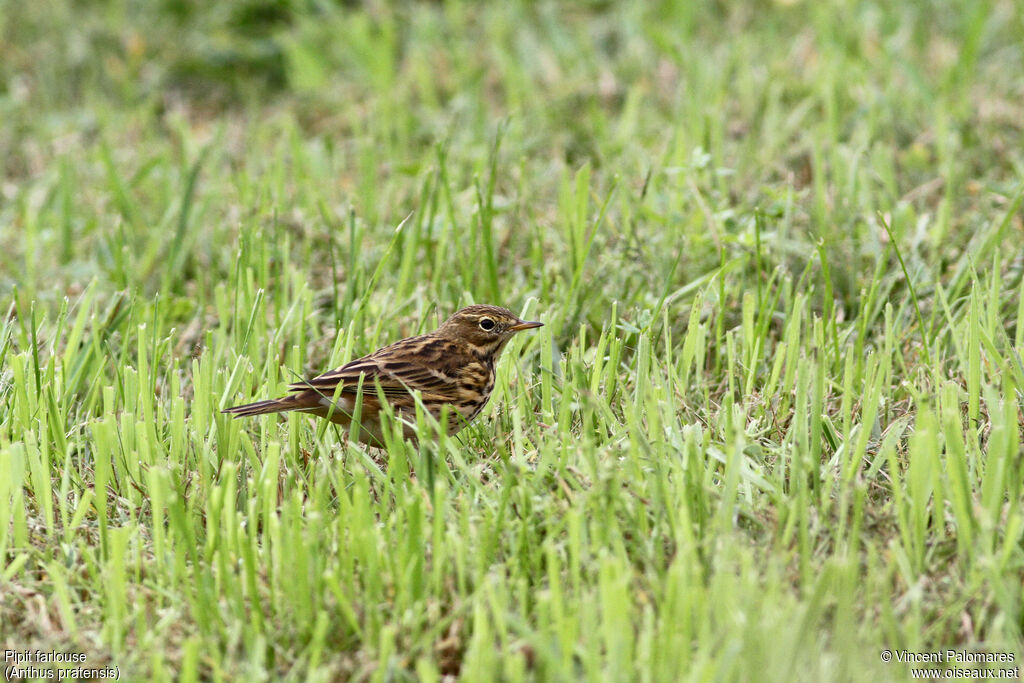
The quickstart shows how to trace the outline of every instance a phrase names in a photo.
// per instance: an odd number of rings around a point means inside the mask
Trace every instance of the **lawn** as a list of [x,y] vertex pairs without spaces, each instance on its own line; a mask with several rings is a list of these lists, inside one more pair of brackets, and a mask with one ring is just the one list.
[[[1015,0],[699,2],[431,2],[41,0],[3,3],[0,21],[0,634],[6,676],[116,674],[123,680],[612,681],[909,680],[917,667],[1019,676],[1024,644],[1024,42],[1024,11]],[[340,429],[300,414],[232,420],[221,407],[284,394],[286,385],[432,327],[467,303],[495,303],[545,323],[505,349],[491,401],[471,427],[449,438],[421,419],[419,445],[395,439],[383,450],[348,443]]]

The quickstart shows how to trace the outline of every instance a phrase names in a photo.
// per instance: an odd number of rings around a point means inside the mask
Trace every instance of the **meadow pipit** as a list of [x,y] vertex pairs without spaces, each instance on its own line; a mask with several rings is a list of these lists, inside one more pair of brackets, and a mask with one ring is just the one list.
[[290,411],[308,412],[350,428],[362,379],[358,440],[377,447],[383,444],[380,394],[384,397],[403,424],[403,433],[406,438],[414,437],[415,403],[413,392],[418,391],[424,406],[434,418],[440,420],[445,405],[449,406],[446,429],[449,434],[454,434],[471,421],[488,401],[495,380],[495,364],[503,348],[516,332],[543,326],[540,322],[523,321],[508,309],[489,305],[474,305],[458,310],[434,332],[404,339],[311,379],[289,385],[292,395],[228,408],[223,411],[239,417]]

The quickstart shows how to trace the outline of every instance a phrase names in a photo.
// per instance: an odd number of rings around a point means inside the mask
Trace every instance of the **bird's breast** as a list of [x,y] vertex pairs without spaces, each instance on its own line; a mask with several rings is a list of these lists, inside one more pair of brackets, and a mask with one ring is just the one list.
[[486,404],[494,386],[494,376],[493,369],[487,365],[474,363],[466,367],[459,380],[456,403],[455,407],[462,419],[468,422],[477,416]]

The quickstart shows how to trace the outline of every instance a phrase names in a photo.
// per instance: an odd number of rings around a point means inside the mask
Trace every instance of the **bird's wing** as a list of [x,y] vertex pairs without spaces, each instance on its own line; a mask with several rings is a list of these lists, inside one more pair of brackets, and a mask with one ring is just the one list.
[[408,397],[412,391],[421,391],[424,400],[451,401],[457,397],[456,377],[447,372],[447,363],[439,362],[444,356],[449,342],[428,336],[406,339],[381,349],[370,355],[351,361],[345,365],[308,380],[288,385],[291,391],[313,390],[327,397],[333,396],[341,383],[341,393],[353,395],[357,393],[359,382],[362,375],[364,395],[371,396],[376,395],[378,382],[383,393],[388,398]]

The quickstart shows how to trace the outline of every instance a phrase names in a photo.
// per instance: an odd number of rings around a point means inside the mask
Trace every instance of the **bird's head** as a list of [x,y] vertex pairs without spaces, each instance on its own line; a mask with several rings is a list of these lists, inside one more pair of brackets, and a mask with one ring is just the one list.
[[542,326],[541,322],[522,320],[511,311],[505,308],[489,305],[474,305],[459,310],[443,323],[437,331],[438,335],[467,342],[482,353],[494,353],[500,351],[512,336],[521,331]]

